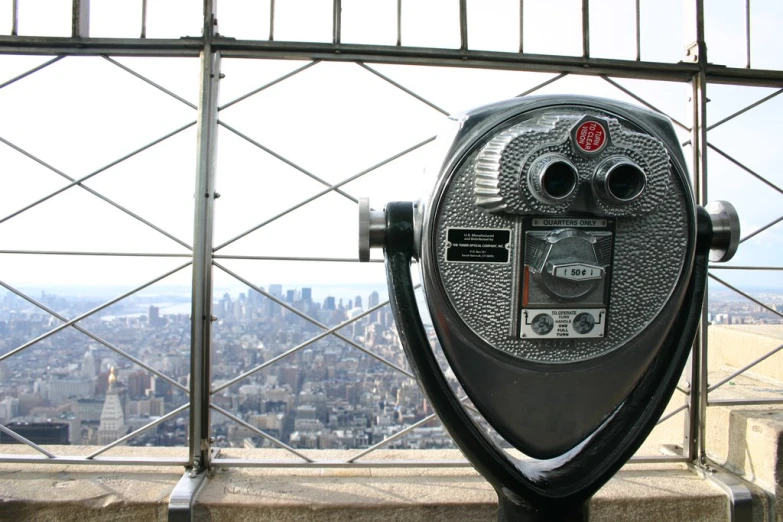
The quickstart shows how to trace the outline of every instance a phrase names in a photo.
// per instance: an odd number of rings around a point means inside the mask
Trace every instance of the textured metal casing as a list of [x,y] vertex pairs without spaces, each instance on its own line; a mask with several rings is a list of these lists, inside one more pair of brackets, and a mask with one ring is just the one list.
[[[622,401],[654,357],[682,299],[695,254],[695,207],[681,151],[670,123],[659,115],[622,103],[586,97],[560,96],[521,98],[486,107],[459,117],[460,128],[428,197],[420,205],[420,256],[425,293],[433,322],[446,355],[459,380],[480,411],[504,437],[531,456],[546,459],[579,444]],[[623,212],[596,203],[592,214],[615,218],[617,228],[607,336],[601,339],[529,340],[519,338],[508,328],[517,307],[513,281],[519,281],[518,263],[486,265],[445,262],[445,230],[450,226],[520,229],[515,213],[542,213],[542,208],[524,208],[531,199],[516,202],[513,187],[498,187],[505,209],[493,209],[474,198],[475,181],[483,175],[475,159],[498,135],[508,139],[520,122],[550,110],[567,116],[555,119],[552,128],[567,120],[574,120],[561,126],[565,141],[551,140],[546,151],[569,153],[583,177],[609,155],[625,154],[644,167],[655,189]],[[568,133],[585,115],[604,119],[612,130],[613,138],[598,155],[580,157],[569,151]],[[665,164],[647,165],[645,156],[634,154],[647,135],[654,138],[646,146],[664,147],[668,160]],[[510,258],[519,260],[522,237],[517,233]],[[585,209],[577,200],[575,215],[585,215]],[[556,215],[569,215],[570,210],[557,208]],[[526,162],[523,149],[518,163]]]

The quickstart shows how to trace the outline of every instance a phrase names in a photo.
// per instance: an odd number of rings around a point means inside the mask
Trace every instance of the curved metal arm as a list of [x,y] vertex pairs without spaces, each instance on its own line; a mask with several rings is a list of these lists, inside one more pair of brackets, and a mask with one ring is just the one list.
[[526,506],[532,514],[546,512],[549,519],[567,520],[591,496],[613,476],[641,445],[662,414],[673,392],[684,367],[698,326],[707,281],[707,259],[712,232],[707,213],[699,209],[699,230],[696,257],[684,304],[658,356],[630,394],[601,427],[583,442],[565,454],[549,460],[519,461],[500,449],[473,420],[458,401],[441,371],[420,318],[415,298],[410,270],[413,248],[412,204],[408,203],[390,203],[387,207],[386,268],[391,301],[403,346],[415,374],[440,419],[462,451],[475,467],[496,489],[503,502]]

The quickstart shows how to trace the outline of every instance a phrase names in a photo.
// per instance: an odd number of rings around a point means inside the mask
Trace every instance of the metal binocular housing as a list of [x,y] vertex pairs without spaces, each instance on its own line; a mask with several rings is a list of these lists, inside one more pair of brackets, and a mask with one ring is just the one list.
[[[424,198],[417,202],[395,202],[373,211],[366,200],[360,201],[360,259],[368,261],[371,247],[384,248],[391,303],[406,354],[430,402],[464,454],[499,492],[501,520],[554,520],[577,516],[583,505],[638,449],[666,407],[684,367],[699,321],[706,286],[707,262],[730,260],[739,244],[739,221],[732,205],[722,201],[704,208],[696,205],[680,145],[669,120],[656,113],[617,101],[577,96],[546,96],[511,99],[454,117],[451,135],[439,137],[444,151]],[[503,439],[530,458],[517,459],[499,447],[465,409],[440,368],[419,316],[410,273],[412,260],[419,260],[427,306],[442,350],[468,399]]]

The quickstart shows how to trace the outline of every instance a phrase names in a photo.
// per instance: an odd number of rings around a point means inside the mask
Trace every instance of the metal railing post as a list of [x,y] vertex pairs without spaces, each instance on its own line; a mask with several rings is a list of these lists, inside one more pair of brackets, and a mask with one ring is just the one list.
[[218,112],[218,83],[220,72],[220,55],[212,49],[211,40],[215,29],[214,0],[206,0],[205,7],[204,47],[201,54],[201,75],[200,98],[197,128],[197,167],[195,189],[191,328],[191,364],[190,397],[191,407],[190,418],[189,463],[195,471],[208,468],[210,453],[210,416],[209,411],[211,373],[210,367],[212,308],[212,241],[215,191],[214,178],[216,163],[217,116]]
[[[707,156],[708,152],[706,111],[707,99],[707,82],[706,77],[707,55],[704,26],[704,0],[685,0],[693,7],[695,38],[688,48],[688,54],[699,66],[699,70],[691,79],[691,95],[690,104],[692,111],[691,133],[693,180],[694,192],[697,204],[704,206],[707,202]],[[689,366],[686,371],[689,382],[688,410],[685,422],[685,443],[684,452],[689,461],[699,464],[706,464],[705,428],[708,387],[708,296],[705,296],[701,317],[701,323],[696,336]]]

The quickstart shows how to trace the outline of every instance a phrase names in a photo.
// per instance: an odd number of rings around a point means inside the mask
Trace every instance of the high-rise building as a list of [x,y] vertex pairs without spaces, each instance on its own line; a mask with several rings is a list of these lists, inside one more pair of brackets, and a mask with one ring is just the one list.
[[158,328],[164,326],[165,320],[160,316],[160,312],[159,308],[153,305],[150,305],[148,315],[148,324],[150,328]]
[[368,300],[368,308],[371,308],[378,305],[380,301],[378,291],[374,291],[369,295]]
[[335,297],[333,296],[327,296],[324,302],[324,310],[328,310],[331,311],[336,310],[336,306]]
[[124,414],[116,384],[117,379],[113,368],[111,368],[108,380],[109,385],[100,418],[100,424],[97,433],[98,445],[106,445],[113,442],[126,434],[127,430],[124,419]]
[[354,307],[357,308],[362,308],[362,300],[361,296],[357,295],[354,299]]
[[309,304],[312,303],[312,289],[308,287],[306,288],[302,288],[301,291],[301,300],[305,303]]
[[282,299],[283,295],[282,285],[280,284],[273,284],[269,285],[269,294],[280,299]]

